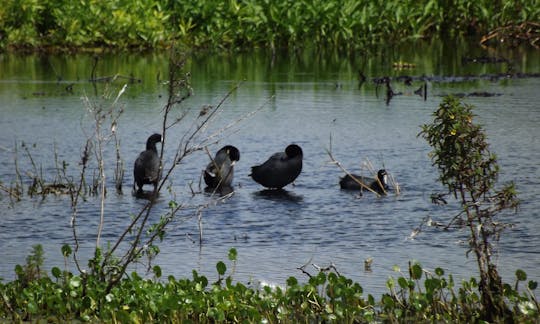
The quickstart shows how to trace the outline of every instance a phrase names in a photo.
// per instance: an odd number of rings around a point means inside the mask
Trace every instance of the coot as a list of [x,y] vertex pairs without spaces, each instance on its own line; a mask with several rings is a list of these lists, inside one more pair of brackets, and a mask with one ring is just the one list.
[[152,184],[157,187],[159,171],[159,166],[160,162],[156,146],[156,143],[161,142],[162,138],[160,134],[153,134],[147,139],[146,150],[140,153],[134,164],[134,183],[133,188],[136,189],[138,194],[143,192],[142,188],[144,184]]
[[377,174],[378,181],[375,179],[362,176],[354,174],[350,175],[348,174],[340,179],[340,182],[339,182],[341,189],[354,190],[360,190],[365,189],[358,182],[353,179],[353,177],[367,186],[379,194],[385,194],[388,188],[387,181],[387,173],[385,169],[380,169]]
[[234,165],[240,158],[240,153],[238,149],[230,144],[221,148],[216,154],[214,158],[207,166],[204,172],[204,181],[209,188],[218,188],[230,187],[233,181],[234,169]]
[[302,163],[303,153],[301,147],[295,144],[290,144],[285,150],[285,152],[279,152],[272,155],[267,161],[262,164],[257,166],[253,166],[250,176],[258,183],[268,188],[279,189],[293,182],[301,172],[302,168]]

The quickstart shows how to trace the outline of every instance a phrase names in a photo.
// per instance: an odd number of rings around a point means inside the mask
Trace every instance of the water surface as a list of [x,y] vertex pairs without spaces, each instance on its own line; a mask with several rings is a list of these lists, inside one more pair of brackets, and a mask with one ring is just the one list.
[[[242,156],[235,169],[235,193],[231,198],[202,210],[203,243],[199,246],[199,229],[195,208],[186,208],[173,220],[156,261],[167,275],[190,276],[193,269],[212,278],[216,276],[215,263],[227,259],[227,251],[233,247],[239,251],[234,279],[262,281],[282,285],[289,276],[306,278],[297,268],[307,263],[324,267],[333,263],[340,273],[358,281],[368,293],[382,293],[395,264],[405,270],[409,261],[418,260],[428,271],[438,266],[462,279],[477,274],[475,259],[465,257],[467,230],[443,232],[426,226],[414,240],[408,237],[427,215],[440,222],[450,221],[456,210],[431,204],[430,194],[444,190],[437,181],[437,172],[428,157],[429,147],[418,135],[421,125],[432,120],[431,114],[446,93],[490,92],[491,97],[466,97],[464,101],[476,106],[477,121],[484,126],[492,149],[497,155],[501,170],[500,182],[515,181],[522,204],[517,214],[509,213],[501,216],[515,225],[504,233],[497,249],[497,263],[504,279],[513,282],[513,274],[519,267],[528,273],[529,279],[540,280],[537,270],[540,266],[539,175],[540,78],[476,78],[463,82],[428,82],[427,101],[413,92],[424,83],[416,79],[410,87],[396,81],[392,83],[395,91],[404,93],[386,103],[383,88],[377,89],[371,78],[383,76],[473,76],[513,72],[540,73],[540,53],[526,50],[487,52],[472,45],[455,46],[440,44],[424,48],[419,45],[347,56],[328,53],[307,52],[300,55],[270,56],[263,52],[232,54],[198,54],[189,57],[185,69],[190,73],[194,95],[173,113],[177,115],[192,108],[187,120],[170,130],[165,155],[169,164],[179,141],[202,106],[218,104],[228,91],[240,82],[239,88],[226,100],[216,119],[194,140],[194,144],[252,111],[259,111],[223,134],[220,143],[207,147],[213,153],[226,143],[239,147]],[[119,77],[114,83],[94,86],[89,81],[93,56],[0,56],[0,179],[6,187],[15,180],[15,156],[24,180],[32,169],[23,142],[46,179],[55,179],[54,151],[76,176],[86,136],[92,133],[92,118],[81,96],[100,102],[103,92],[113,97],[125,83],[128,89],[119,101],[124,110],[118,125],[122,157],[125,161],[124,195],[115,194],[109,173],[103,240],[113,242],[144,202],[130,195],[132,164],[150,134],[161,130],[162,109],[166,99],[167,55],[155,54],[101,55],[96,71],[97,76],[134,76],[135,83]],[[73,242],[69,197],[28,198],[14,204],[3,192],[0,199],[2,211],[0,224],[1,278],[12,279],[15,264],[23,264],[33,244],[44,245],[47,268],[64,265],[60,245]],[[304,148],[304,165],[301,177],[281,195],[269,194],[249,178],[250,166],[258,164],[293,141]],[[401,194],[378,198],[368,193],[363,196],[339,190],[338,180],[344,173],[330,161],[326,151],[330,147],[335,158],[349,170],[369,174],[365,165],[368,160],[376,169],[384,167],[401,185]],[[194,205],[215,199],[207,194],[192,195],[189,186],[198,187],[201,171],[209,160],[205,152],[199,151],[186,158],[171,175],[171,193],[164,189],[152,219],[165,212],[170,199]],[[99,221],[99,202],[92,196],[79,205],[77,223],[83,261],[91,255]],[[487,55],[508,58],[512,63],[484,64],[464,64],[461,58]],[[415,63],[415,69],[395,70],[391,63],[401,61]],[[372,272],[364,271],[364,259],[373,258]],[[359,87],[358,71],[369,77],[366,82]],[[114,158],[106,159],[107,167],[114,168]],[[107,157],[113,157],[113,149],[107,148]],[[145,271],[143,262],[135,269]],[[305,268],[314,274],[314,266]]]

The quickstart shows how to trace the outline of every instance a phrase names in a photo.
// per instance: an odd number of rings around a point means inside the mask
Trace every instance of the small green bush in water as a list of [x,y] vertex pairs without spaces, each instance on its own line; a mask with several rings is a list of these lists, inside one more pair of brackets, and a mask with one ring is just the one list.
[[469,228],[469,246],[476,258],[480,277],[479,287],[483,309],[482,316],[489,321],[500,320],[510,316],[507,306],[504,300],[503,285],[495,264],[492,260],[493,251],[492,247],[494,242],[499,239],[501,233],[507,225],[495,218],[502,211],[508,209],[516,210],[519,203],[513,182],[496,191],[495,187],[499,170],[495,154],[490,152],[487,137],[481,127],[473,122],[473,106],[462,103],[455,97],[446,97],[434,113],[434,120],[431,124],[423,125],[421,134],[434,149],[430,154],[434,165],[438,167],[440,175],[439,180],[448,188],[448,192],[454,195],[461,203],[457,216],[452,217],[454,222],[457,218]]

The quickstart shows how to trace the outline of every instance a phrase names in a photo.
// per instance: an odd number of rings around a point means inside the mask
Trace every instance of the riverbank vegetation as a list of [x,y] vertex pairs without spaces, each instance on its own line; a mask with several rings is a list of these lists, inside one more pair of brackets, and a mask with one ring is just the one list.
[[[0,282],[0,320],[18,322],[60,322],[71,321],[96,322],[167,322],[180,323],[185,321],[205,323],[222,322],[264,322],[268,323],[289,322],[442,322],[463,323],[480,322],[488,317],[483,307],[480,284],[475,278],[458,283],[440,267],[431,272],[424,269],[419,263],[410,264],[406,272],[402,272],[396,268],[396,276],[387,280],[388,292],[377,298],[369,294],[365,295],[361,285],[339,274],[337,270],[330,267],[310,276],[306,283],[301,283],[294,277],[289,278],[284,287],[234,282],[234,267],[237,255],[235,249],[230,249],[228,262],[233,270],[229,271],[226,263],[221,261],[216,264],[217,280],[212,282],[205,276],[193,271],[191,278],[178,279],[171,276],[163,279],[160,267],[154,266],[152,270],[153,278],[144,278],[134,272],[126,276],[109,291],[107,282],[93,274],[75,274],[57,267],[52,268],[50,275],[42,271],[43,251],[40,246],[35,246],[25,265],[16,267],[17,280],[7,283]],[[540,306],[534,293],[538,283],[531,281],[527,282],[526,273],[517,269],[514,283],[504,284],[499,296],[508,310],[504,316],[493,314],[491,320],[495,322],[533,323],[538,320]],[[70,257],[70,247],[63,247],[65,258]]]
[[303,0],[299,1],[235,0],[218,2],[210,0],[185,1],[167,0],[159,1],[137,0],[85,1],[51,0],[6,0],[0,9],[0,49],[50,50],[66,50],[100,48],[125,49],[145,49],[169,47],[172,43],[190,48],[228,48],[236,49],[257,47],[280,48],[299,48],[308,44],[319,46],[331,46],[347,50],[358,50],[370,45],[422,38],[472,36],[487,45],[493,42],[514,45],[524,42],[540,47],[540,9],[536,0],[523,0],[517,1],[504,0],[402,1],[392,0],[381,3],[364,0]]

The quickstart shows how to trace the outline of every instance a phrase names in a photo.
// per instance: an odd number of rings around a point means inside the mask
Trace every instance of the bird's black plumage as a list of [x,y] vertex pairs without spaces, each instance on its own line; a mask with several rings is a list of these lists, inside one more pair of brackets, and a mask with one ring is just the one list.
[[290,144],[285,150],[285,152],[279,152],[274,154],[266,161],[262,164],[257,166],[253,166],[250,174],[254,181],[268,188],[279,189],[293,182],[298,177],[301,172],[303,155],[302,149],[297,144]]
[[162,138],[160,134],[153,134],[147,139],[146,150],[140,153],[134,164],[134,183],[133,188],[137,190],[137,193],[142,193],[143,184],[152,184],[156,187],[158,180],[160,159],[157,152],[156,143],[161,142]]
[[376,192],[380,194],[385,194],[388,188],[387,181],[387,174],[386,170],[382,169],[377,172],[377,177],[379,181],[376,179],[366,177],[354,174],[349,175],[349,174],[341,178],[339,182],[341,189],[354,190],[360,190],[364,189],[355,179],[361,182]]
[[230,144],[221,148],[216,154],[214,158],[207,166],[204,172],[204,181],[209,188],[221,188],[230,187],[232,183],[234,174],[234,165],[236,161],[239,161],[240,157],[240,153],[238,149]]

